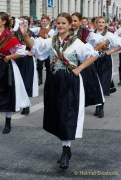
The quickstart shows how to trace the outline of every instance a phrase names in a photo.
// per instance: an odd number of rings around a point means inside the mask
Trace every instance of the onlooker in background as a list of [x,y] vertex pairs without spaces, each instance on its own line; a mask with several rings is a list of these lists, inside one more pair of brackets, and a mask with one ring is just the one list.
[[81,24],[82,26],[88,28],[88,19],[86,17],[82,17]]
[[96,24],[95,23],[96,17],[94,17],[91,19],[92,20],[88,22],[88,27],[90,31],[94,31],[96,28]]

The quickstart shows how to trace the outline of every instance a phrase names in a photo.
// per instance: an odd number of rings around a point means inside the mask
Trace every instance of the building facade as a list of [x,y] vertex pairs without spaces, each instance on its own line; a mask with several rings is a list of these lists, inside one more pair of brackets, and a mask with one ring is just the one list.
[[24,15],[33,16],[34,18],[41,19],[39,18],[43,15],[41,14],[47,14],[52,17],[56,17],[60,12],[67,12],[72,13],[76,11],[81,13],[84,16],[89,18],[102,15],[108,16],[111,18],[115,17],[120,18],[121,18],[121,0],[108,0],[110,1],[110,5],[107,5],[106,0],[0,0],[0,11],[4,11],[9,13],[10,15],[18,17]]
[[110,18],[117,17],[119,19],[121,19],[121,0],[111,0],[110,3],[110,4],[107,9],[106,4],[106,0],[104,0],[103,7],[103,13],[106,14],[108,10],[109,16]]

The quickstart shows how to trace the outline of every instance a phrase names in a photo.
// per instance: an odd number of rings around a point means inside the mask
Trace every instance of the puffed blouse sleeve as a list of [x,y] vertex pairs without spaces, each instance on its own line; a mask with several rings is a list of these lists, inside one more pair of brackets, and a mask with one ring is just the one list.
[[80,47],[78,42],[78,46],[79,46],[76,50],[78,58],[80,61],[81,62],[82,62],[87,58],[92,56],[96,57],[100,56],[99,55],[98,51],[95,51],[92,45],[87,43],[86,44],[82,43],[84,44],[80,43]]
[[110,46],[111,48],[116,47],[117,47],[121,46],[121,37],[120,37],[115,34],[108,32],[106,37],[109,41],[110,42]]
[[110,44],[110,48],[121,46],[121,37],[118,36],[113,34],[114,33],[108,32],[107,32],[105,36],[100,35],[102,34],[97,34],[93,32],[91,32],[88,37],[87,40],[87,42],[93,46],[94,48],[96,45],[97,44],[104,41],[109,40]]
[[114,34],[114,35],[121,36],[121,27],[115,31]]
[[102,42],[102,40],[103,36],[99,34],[93,33],[95,32],[90,32],[86,40],[87,42],[88,43],[92,45],[93,47],[97,46],[95,45],[99,43]]
[[34,40],[34,44],[31,51],[34,56],[35,54],[36,58],[39,58],[39,56],[43,56],[41,55],[46,53],[47,56],[49,56],[51,47],[52,47],[52,38],[50,38],[44,39],[40,37],[35,39]]

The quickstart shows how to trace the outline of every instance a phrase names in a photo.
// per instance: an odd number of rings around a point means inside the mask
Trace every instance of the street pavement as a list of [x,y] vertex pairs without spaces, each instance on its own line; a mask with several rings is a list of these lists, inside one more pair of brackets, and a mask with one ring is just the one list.
[[[59,168],[57,161],[61,153],[61,144],[59,140],[54,136],[50,134],[43,130],[42,126],[43,106],[43,84],[40,88],[40,96],[37,98],[31,100],[32,104],[30,116],[23,116],[18,113],[13,115],[12,124],[12,130],[10,134],[4,135],[1,133],[0,138],[0,180],[67,180],[80,179],[78,180],[102,179],[121,180],[121,97],[121,87],[117,87],[117,91],[117,92],[106,98],[105,109],[105,117],[100,119],[94,116],[93,115],[95,108],[94,106],[87,107],[85,113],[85,117],[83,138],[76,140],[72,142],[72,158],[70,162],[70,166],[68,170],[64,171]],[[118,82],[118,59],[117,55],[114,55],[114,79],[116,86]],[[0,116],[0,132],[2,131],[4,124],[4,119],[2,113]]]

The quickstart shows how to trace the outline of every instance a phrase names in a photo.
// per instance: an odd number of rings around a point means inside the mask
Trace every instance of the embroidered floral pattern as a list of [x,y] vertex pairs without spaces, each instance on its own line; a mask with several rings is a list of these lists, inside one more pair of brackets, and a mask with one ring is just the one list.
[[53,49],[52,48],[50,55],[51,53],[50,57],[52,61],[51,66],[51,67],[54,73],[55,72],[59,70],[59,69],[63,69],[68,70],[72,68],[74,68],[74,64],[73,62],[77,61],[77,56],[75,55],[75,51],[73,51],[73,52],[69,54],[68,59],[64,58],[63,57],[63,61],[62,58],[61,60],[63,52],[77,39],[77,38],[76,34],[75,36],[71,34],[63,40],[63,43],[60,42],[59,37],[58,35],[54,36],[53,39],[52,43]]

